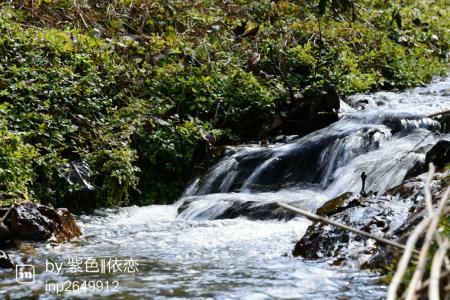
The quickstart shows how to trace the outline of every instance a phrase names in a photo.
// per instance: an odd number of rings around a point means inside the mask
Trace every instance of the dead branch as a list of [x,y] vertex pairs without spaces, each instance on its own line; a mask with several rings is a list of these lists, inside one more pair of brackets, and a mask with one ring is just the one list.
[[450,109],[449,109],[447,110],[446,110],[439,112],[428,115],[427,117],[429,117],[429,118],[441,115],[449,114],[450,113]]
[[432,217],[430,216],[420,222],[413,231],[408,239],[406,245],[406,249],[403,254],[398,264],[396,273],[392,279],[391,283],[388,290],[387,300],[393,300],[397,299],[397,292],[401,282],[404,274],[407,268],[415,246],[420,236],[423,232],[428,226],[432,219]]
[[[447,202],[450,191],[448,188],[447,190],[442,198],[436,211],[432,216],[432,219],[426,233],[425,238],[419,257],[417,264],[416,269],[410,282],[407,290],[406,297],[407,300],[414,300],[417,288],[421,286],[422,279],[426,266],[428,255],[429,250],[437,229],[437,227]],[[434,170],[430,169],[430,173]]]
[[429,282],[429,299],[433,299],[438,300],[440,299],[439,290],[439,284],[441,276],[441,272],[442,266],[446,256],[447,251],[450,247],[450,239],[445,239],[441,246],[436,253],[433,259]]

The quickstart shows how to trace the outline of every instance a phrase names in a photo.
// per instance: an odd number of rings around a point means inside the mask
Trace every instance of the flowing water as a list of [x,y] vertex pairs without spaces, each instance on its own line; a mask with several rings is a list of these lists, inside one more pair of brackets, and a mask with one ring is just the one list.
[[[361,171],[368,174],[366,191],[381,192],[401,182],[409,170],[418,162],[424,159],[424,153],[440,136],[434,132],[440,125],[425,115],[450,108],[450,78],[426,86],[401,93],[382,92],[369,95],[354,95],[341,105],[341,119],[333,125],[302,138],[264,147],[249,145],[235,148],[204,177],[194,181],[175,205],[119,208],[99,210],[94,215],[79,216],[78,221],[84,233],[83,237],[68,243],[57,245],[28,246],[24,244],[21,249],[7,251],[15,261],[35,266],[35,283],[17,284],[15,271],[0,270],[0,298],[11,299],[103,298],[116,299],[377,299],[383,298],[386,288],[377,274],[345,267],[333,267],[326,261],[305,261],[291,256],[291,251],[310,223],[299,217],[286,221],[279,220],[217,219],[235,203],[251,203],[250,208],[277,201],[289,202],[313,212],[326,200],[346,191],[359,192]],[[101,268],[115,259],[123,268]],[[63,263],[61,275],[51,271],[56,263]],[[98,264],[99,270],[87,269],[88,262]],[[56,291],[55,284],[65,284],[66,291]],[[75,261],[80,261],[82,269],[74,269]],[[176,212],[181,206],[185,206],[180,214]],[[127,269],[133,261],[138,265]],[[80,288],[73,287],[76,280]]]

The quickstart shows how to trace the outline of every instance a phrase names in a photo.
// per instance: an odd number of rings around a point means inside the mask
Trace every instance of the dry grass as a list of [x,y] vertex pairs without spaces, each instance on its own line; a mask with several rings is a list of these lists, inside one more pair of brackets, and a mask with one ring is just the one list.
[[[387,300],[393,300],[397,299],[398,293],[402,280],[411,261],[413,252],[420,237],[425,233],[424,241],[411,279],[402,298],[409,300],[426,298],[426,294],[428,291],[428,299],[439,300],[442,293],[440,290],[448,280],[448,272],[450,268],[448,253],[450,246],[450,241],[448,237],[442,237],[438,231],[438,225],[442,217],[450,212],[450,205],[449,201],[450,188],[447,188],[439,202],[437,208],[434,208],[432,204],[432,196],[430,190],[430,183],[434,173],[434,168],[431,163],[428,179],[425,186],[425,199],[428,215],[414,230],[407,241],[406,248],[400,260],[395,274],[389,287]],[[431,261],[431,274],[429,280],[425,280],[424,276],[427,266]],[[430,254],[433,241],[437,243],[438,249],[434,254]],[[442,275],[447,273],[447,277]]]

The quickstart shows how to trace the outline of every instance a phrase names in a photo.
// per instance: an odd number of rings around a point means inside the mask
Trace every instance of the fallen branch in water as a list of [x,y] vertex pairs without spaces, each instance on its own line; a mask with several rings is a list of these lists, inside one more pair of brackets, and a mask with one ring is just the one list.
[[447,110],[431,114],[427,116],[429,118],[441,115],[450,114],[450,109],[448,110]]
[[[366,237],[373,239],[382,243],[390,245],[400,249],[405,250],[405,246],[401,244],[391,240],[381,237],[376,236],[369,233],[349,226],[344,224],[341,224],[321,216],[311,213],[290,205],[281,202],[277,202],[278,205],[292,211],[297,213],[313,221],[319,222],[331,225],[342,229],[347,230]],[[418,254],[420,253],[416,250],[413,250]]]

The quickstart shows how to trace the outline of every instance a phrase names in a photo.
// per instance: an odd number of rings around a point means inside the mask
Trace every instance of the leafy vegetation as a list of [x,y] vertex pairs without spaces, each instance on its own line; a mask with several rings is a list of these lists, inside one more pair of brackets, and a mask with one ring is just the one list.
[[[258,138],[276,117],[286,114],[286,104],[295,100],[294,95],[333,84],[341,94],[386,89],[401,89],[425,83],[433,77],[447,72],[450,13],[446,1],[439,0],[430,5],[428,1],[245,1],[117,0],[111,1],[69,0],[2,1],[0,14],[0,202],[28,197],[44,203],[80,210],[134,203],[140,204],[161,203],[173,200],[193,174],[193,166],[201,159],[203,135],[212,131],[219,143],[230,143]],[[81,185],[68,183],[64,176],[67,163],[85,160],[92,171],[88,179],[96,191],[88,191]]]

